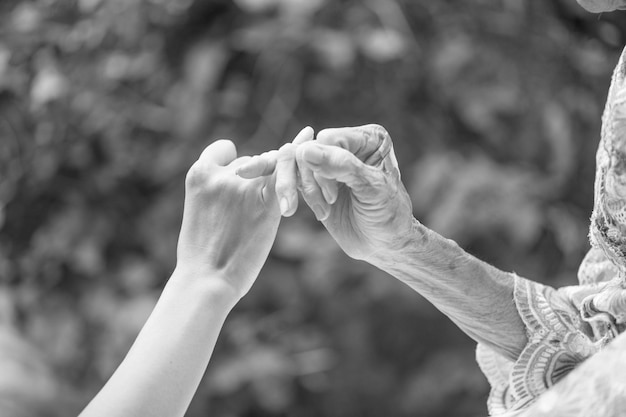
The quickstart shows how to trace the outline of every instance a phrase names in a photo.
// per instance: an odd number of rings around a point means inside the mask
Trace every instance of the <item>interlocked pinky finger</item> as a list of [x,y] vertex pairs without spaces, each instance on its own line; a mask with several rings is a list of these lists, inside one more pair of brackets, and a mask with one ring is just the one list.
[[249,163],[252,159],[252,157],[248,156],[243,156],[234,160],[228,164],[228,167],[237,171],[240,167],[245,165]]
[[288,217],[294,214],[298,205],[297,182],[297,170],[295,158],[295,150],[298,146],[292,143],[287,143],[280,148],[278,152],[277,162],[275,170],[275,189],[282,216]]
[[313,172],[307,167],[303,166],[299,166],[300,184],[300,188],[302,196],[313,212],[318,220],[322,221],[327,219],[330,213],[330,207],[324,197],[320,187],[315,179]]
[[248,162],[238,167],[236,174],[243,178],[250,179],[273,174],[276,167],[277,161],[278,151],[274,150],[262,154],[253,156]]

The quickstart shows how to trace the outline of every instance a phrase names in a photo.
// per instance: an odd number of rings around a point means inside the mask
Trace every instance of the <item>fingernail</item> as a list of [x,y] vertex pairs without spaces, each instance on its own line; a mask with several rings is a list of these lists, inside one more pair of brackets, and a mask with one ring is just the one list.
[[325,209],[321,204],[314,204],[312,208],[317,220],[320,221],[324,221],[328,217],[328,213]]
[[311,140],[314,138],[314,131],[310,126],[306,126],[308,127],[303,128],[295,137],[292,143],[298,145]]
[[279,205],[281,213],[281,215],[285,216],[285,214],[289,211],[290,207],[288,199],[285,197],[284,197],[280,199]]
[[249,164],[245,164],[241,166],[240,167],[236,168],[235,173],[237,176],[241,176],[246,174],[247,173],[247,169],[249,169]]
[[318,147],[310,146],[305,151],[303,157],[309,162],[314,164],[318,164],[322,162],[324,158],[324,154],[323,150],[319,149]]
[[324,186],[325,187],[320,187],[322,191],[322,193],[327,203],[332,204],[334,204],[336,197],[328,188]]

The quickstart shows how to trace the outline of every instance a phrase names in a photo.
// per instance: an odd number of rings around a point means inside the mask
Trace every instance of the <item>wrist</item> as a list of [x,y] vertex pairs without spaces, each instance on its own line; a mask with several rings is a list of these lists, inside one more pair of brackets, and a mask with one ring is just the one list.
[[409,255],[408,252],[414,255],[414,250],[420,248],[425,250],[428,244],[429,238],[428,234],[430,230],[422,225],[418,220],[411,216],[411,220],[408,227],[404,231],[393,236],[393,239],[388,242],[388,244],[381,246],[366,259],[367,262],[384,270],[386,266],[392,265],[398,262],[403,255]]
[[413,217],[410,227],[406,228],[406,233],[399,234],[391,244],[373,254],[367,261],[378,268],[396,277],[402,277],[411,280],[419,274],[425,273],[430,276],[447,277],[475,274],[477,269],[483,270],[486,265],[465,252],[455,241],[446,238],[428,228]]
[[233,285],[229,284],[227,279],[220,277],[220,272],[215,272],[199,274],[178,268],[176,268],[167,283],[166,289],[177,293],[183,300],[194,299],[200,299],[205,304],[214,308],[216,307],[227,312],[229,312],[237,303],[241,299],[242,295]]

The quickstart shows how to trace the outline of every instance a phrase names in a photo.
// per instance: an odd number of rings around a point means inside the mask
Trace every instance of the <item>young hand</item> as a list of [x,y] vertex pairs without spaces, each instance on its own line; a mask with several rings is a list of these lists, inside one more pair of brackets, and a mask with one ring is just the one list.
[[265,262],[275,238],[280,219],[280,214],[275,192],[275,175],[245,181],[235,174],[236,169],[252,158],[248,157],[238,158],[234,144],[227,140],[219,140],[208,146],[190,169],[186,178],[184,212],[178,244],[176,270],[184,275],[205,279],[231,290],[237,300],[247,293]]

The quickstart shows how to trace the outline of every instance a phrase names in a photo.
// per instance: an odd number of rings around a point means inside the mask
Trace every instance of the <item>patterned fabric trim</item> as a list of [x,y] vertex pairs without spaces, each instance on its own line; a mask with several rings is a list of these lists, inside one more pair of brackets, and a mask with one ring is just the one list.
[[509,394],[509,377],[513,366],[513,362],[502,356],[496,353],[482,344],[478,344],[476,352],[476,360],[482,372],[487,378],[491,388],[487,403],[489,415],[500,415],[506,412],[512,405],[512,398]]
[[600,349],[600,344],[593,341],[593,336],[584,332],[585,325],[581,320],[578,308],[571,303],[566,295],[552,288],[515,276],[514,298],[519,313],[527,329],[528,343],[516,361],[511,362],[486,347],[480,345],[477,349],[477,360],[481,369],[488,379],[492,387],[488,402],[489,414],[495,416],[526,408],[585,359]]

